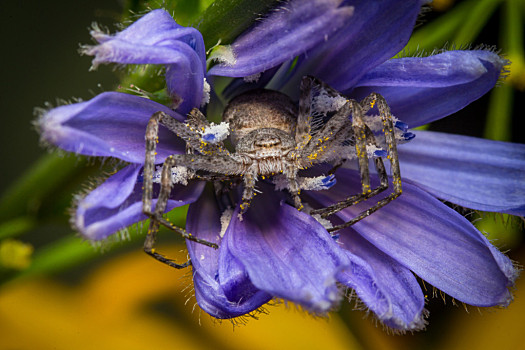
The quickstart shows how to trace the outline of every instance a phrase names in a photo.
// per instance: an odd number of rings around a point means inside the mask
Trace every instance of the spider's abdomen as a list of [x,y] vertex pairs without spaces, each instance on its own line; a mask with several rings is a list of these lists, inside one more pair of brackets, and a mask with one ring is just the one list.
[[277,91],[258,89],[239,95],[229,102],[223,113],[223,121],[228,122],[230,129],[232,142],[236,144],[239,140],[247,135],[254,130],[269,127],[281,130],[290,135],[292,134],[295,129],[297,110],[296,106],[288,96]]

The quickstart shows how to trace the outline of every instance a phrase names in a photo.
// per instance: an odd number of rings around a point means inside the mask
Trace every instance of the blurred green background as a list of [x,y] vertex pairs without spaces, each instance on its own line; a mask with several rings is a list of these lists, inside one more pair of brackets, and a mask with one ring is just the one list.
[[[88,179],[95,177],[104,167],[97,162],[73,157],[58,158],[39,145],[39,138],[32,125],[34,108],[56,103],[57,99],[90,98],[102,91],[113,90],[119,83],[119,73],[104,65],[95,72],[89,72],[91,58],[78,55],[79,44],[92,44],[88,29],[94,20],[114,32],[125,8],[141,9],[138,2],[123,3],[115,0],[71,1],[60,0],[48,3],[35,1],[2,2],[0,25],[4,48],[0,57],[3,77],[0,98],[3,114],[0,184],[0,281],[5,283],[0,287],[0,349],[148,349],[156,347],[186,349],[245,349],[340,349],[525,349],[525,283],[520,278],[516,290],[516,301],[506,310],[468,308],[468,313],[448,297],[429,297],[430,323],[426,331],[402,336],[387,334],[365,311],[354,311],[355,303],[344,303],[340,312],[332,314],[328,319],[315,319],[291,306],[280,305],[267,307],[269,314],[235,328],[227,321],[219,325],[195,307],[192,293],[189,272],[175,271],[159,264],[142,253],[140,235],[132,235],[131,241],[96,250],[76,237],[67,223],[72,194],[81,190]],[[524,115],[525,62],[523,52],[523,20],[525,16],[525,2],[521,0],[474,0],[452,1],[435,1],[435,11],[426,13],[409,46],[409,50],[439,48],[467,43],[496,45],[514,61],[509,78],[492,92],[455,115],[435,123],[428,128],[434,130],[524,143],[523,129],[518,128],[518,119]],[[505,216],[484,214],[477,225],[516,261],[525,262],[525,250],[522,221]],[[211,1],[180,1],[175,6],[175,18],[184,24]],[[163,236],[162,250],[170,256],[185,257],[183,241]],[[183,209],[174,212],[171,218],[183,224]]]

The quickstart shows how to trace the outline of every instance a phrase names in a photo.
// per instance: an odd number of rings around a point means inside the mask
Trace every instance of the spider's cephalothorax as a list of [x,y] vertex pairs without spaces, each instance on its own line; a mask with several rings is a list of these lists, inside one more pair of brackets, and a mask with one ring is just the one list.
[[243,167],[241,175],[247,174],[267,176],[285,172],[291,167],[294,162],[292,151],[296,148],[292,133],[295,128],[296,116],[296,108],[292,101],[285,95],[275,91],[265,90],[254,90],[239,96],[230,102],[223,113],[223,121],[229,124],[230,132],[230,139],[235,150],[236,157]]
[[[298,108],[289,97],[279,92],[267,90],[253,90],[238,96],[230,101],[223,114],[223,122],[219,125],[210,124],[197,108],[191,111],[185,124],[162,112],[157,112],[151,117],[146,130],[146,154],[144,173],[143,211],[151,220],[144,247],[146,252],[162,262],[177,268],[188,266],[190,262],[180,265],[155,252],[154,245],[159,225],[163,225],[181,234],[187,239],[216,248],[216,244],[202,240],[168,222],[163,216],[174,181],[185,182],[192,178],[217,182],[241,180],[244,185],[238,219],[247,211],[254,195],[257,178],[271,177],[276,185],[287,189],[291,196],[292,203],[297,209],[302,210],[300,191],[329,189],[335,182],[332,170],[328,176],[310,177],[300,177],[297,172],[323,162],[335,165],[334,170],[349,158],[357,159],[361,176],[362,192],[325,208],[311,210],[309,214],[326,218],[345,208],[363,201],[385,190],[389,182],[381,156],[387,156],[391,164],[393,183],[393,192],[350,221],[327,229],[332,232],[347,227],[371,214],[401,194],[401,182],[393,122],[388,105],[382,96],[373,93],[360,102],[349,100],[333,89],[315,78],[303,77]],[[186,141],[188,153],[169,156],[163,164],[160,179],[161,188],[156,206],[152,211],[153,184],[155,176],[155,154],[159,123]],[[378,108],[382,143],[378,141],[377,126],[368,125],[366,114],[375,104]],[[370,184],[369,160],[372,156],[381,184],[373,189]],[[231,153],[222,142],[229,134],[233,149]],[[182,180],[179,173],[185,174]]]

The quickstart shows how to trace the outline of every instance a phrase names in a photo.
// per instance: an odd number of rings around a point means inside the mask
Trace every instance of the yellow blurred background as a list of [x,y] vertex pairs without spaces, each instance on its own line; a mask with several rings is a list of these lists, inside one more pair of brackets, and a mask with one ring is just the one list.
[[[431,313],[427,330],[416,334],[394,335],[387,332],[363,311],[354,311],[351,303],[343,307],[341,312],[331,314],[326,318],[315,318],[297,309],[292,305],[279,304],[266,306],[267,314],[259,314],[258,319],[246,318],[244,324],[235,325],[229,321],[217,322],[195,306],[189,270],[177,271],[163,265],[139,251],[116,255],[87,272],[75,283],[51,278],[41,278],[12,281],[0,289],[0,349],[54,349],[58,350],[83,349],[281,349],[484,349],[523,349],[525,325],[525,280],[519,279],[516,291],[516,300],[505,310],[496,309],[480,310],[470,306],[468,314],[461,305],[453,306],[449,299],[446,306],[439,297],[431,300],[447,313],[437,318]],[[183,246],[176,245],[161,248],[169,255],[184,259]]]

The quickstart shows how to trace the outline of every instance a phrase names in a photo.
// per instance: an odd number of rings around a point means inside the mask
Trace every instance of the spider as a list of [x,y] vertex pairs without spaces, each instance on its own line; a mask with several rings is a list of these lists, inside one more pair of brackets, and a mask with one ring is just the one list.
[[[186,239],[218,249],[217,244],[200,239],[183,229],[172,224],[163,216],[172,187],[174,170],[184,169],[186,177],[181,181],[194,178],[215,182],[236,181],[244,184],[238,219],[247,211],[253,198],[258,177],[280,178],[291,197],[291,203],[299,210],[303,209],[300,196],[301,189],[312,189],[317,186],[328,188],[335,183],[333,172],[347,160],[341,150],[345,148],[355,150],[354,156],[357,160],[361,177],[362,191],[328,207],[311,210],[309,215],[318,215],[324,219],[350,206],[366,200],[387,189],[389,182],[382,157],[386,155],[391,164],[393,192],[348,222],[329,228],[329,233],[350,226],[368,216],[399,196],[401,192],[401,179],[393,120],[387,103],[381,95],[373,93],[359,102],[348,99],[330,86],[311,76],[304,76],[301,82],[298,108],[287,95],[275,91],[260,89],[241,94],[229,102],[223,113],[223,122],[219,126],[211,124],[198,109],[192,109],[185,124],[162,112],[154,113],[148,123],[146,131],[146,152],[144,169],[143,211],[151,220],[144,246],[145,252],[160,261],[178,269],[189,266],[191,261],[179,264],[155,251],[154,247],[158,230],[161,225],[179,233]],[[187,143],[187,153],[171,155],[164,161],[160,176],[160,190],[155,209],[152,211],[153,184],[155,175],[155,155],[159,124],[167,128]],[[380,148],[375,134],[366,121],[366,113],[376,105],[380,113],[380,125],[387,151]],[[314,178],[300,177],[297,171],[328,162],[334,165],[328,176]],[[371,188],[369,167],[370,149],[381,150],[372,156],[380,182],[376,188]],[[222,144],[228,132],[229,127],[230,140],[235,151],[231,152]]]

